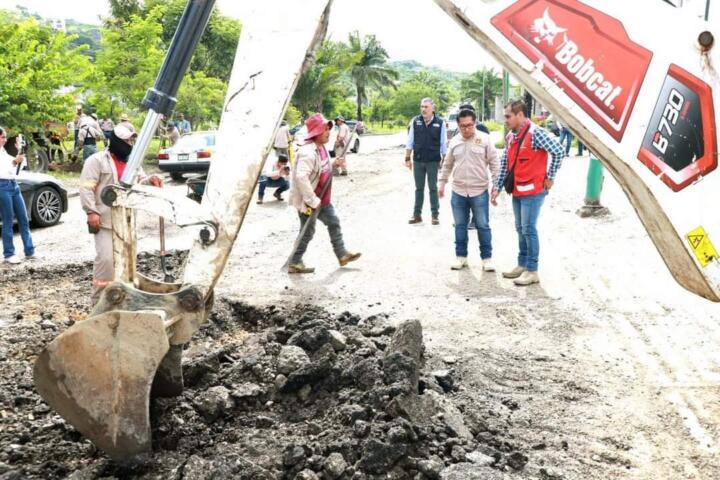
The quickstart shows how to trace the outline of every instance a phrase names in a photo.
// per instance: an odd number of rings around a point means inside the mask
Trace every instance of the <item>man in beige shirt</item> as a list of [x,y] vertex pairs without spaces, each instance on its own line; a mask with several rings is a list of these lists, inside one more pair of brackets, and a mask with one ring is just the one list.
[[347,175],[347,167],[346,156],[349,146],[351,138],[350,128],[346,125],[345,118],[341,115],[335,119],[335,123],[338,128],[338,131],[334,147],[335,157],[335,165],[337,168],[339,174],[344,176]]
[[[81,205],[87,216],[88,231],[94,234],[96,253],[93,270],[91,302],[93,306],[97,303],[103,290],[114,278],[111,207],[104,204],[101,197],[103,189],[107,186],[118,183],[123,174],[133,146],[137,137],[136,133],[121,123],[114,128],[109,141],[108,149],[93,154],[86,161],[81,172],[79,194]],[[150,184],[158,187],[162,186],[162,180],[154,174],[148,178],[140,167],[137,171],[138,183]]]
[[471,110],[462,110],[458,117],[458,125],[460,132],[449,143],[438,185],[439,198],[444,198],[445,188],[451,173],[453,174],[452,193],[451,203],[455,226],[455,241],[457,261],[451,268],[456,271],[467,267],[468,243],[468,224],[470,212],[472,211],[480,245],[480,252],[484,271],[494,271],[492,260],[492,237],[489,222],[489,191],[492,185],[492,179],[497,176],[499,168],[499,157],[489,135],[476,130],[476,113]]

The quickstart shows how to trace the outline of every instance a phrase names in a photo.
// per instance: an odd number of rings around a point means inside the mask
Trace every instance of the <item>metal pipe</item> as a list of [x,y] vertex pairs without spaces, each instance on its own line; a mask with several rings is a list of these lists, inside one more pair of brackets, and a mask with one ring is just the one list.
[[134,145],[127,165],[120,181],[124,186],[131,186],[135,177],[136,172],[141,163],[149,147],[151,141],[157,129],[161,115],[152,110],[148,112],[139,135]]

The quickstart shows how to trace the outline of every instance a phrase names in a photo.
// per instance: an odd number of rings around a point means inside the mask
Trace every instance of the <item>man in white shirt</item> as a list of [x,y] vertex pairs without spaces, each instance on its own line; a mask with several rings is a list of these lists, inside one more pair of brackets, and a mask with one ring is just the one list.
[[347,175],[347,169],[346,154],[349,146],[351,134],[349,128],[346,124],[344,117],[341,115],[335,119],[335,123],[338,127],[338,131],[334,147],[335,157],[335,164],[339,174],[344,176]]
[[273,195],[278,201],[283,201],[282,193],[290,188],[288,180],[290,173],[287,155],[280,154],[277,160],[269,165],[265,174],[261,175],[259,182],[258,193],[258,199],[257,204],[262,204],[266,187],[277,187]]
[[289,138],[289,129],[286,121],[282,121],[275,138],[274,144],[273,146],[275,150],[277,156],[283,155],[288,156]]
[[[18,173],[22,168],[25,162],[25,155],[21,153],[15,156],[10,155],[4,147],[7,141],[7,132],[0,127],[0,217],[2,224],[3,262],[10,264],[20,264],[20,259],[15,253],[13,237],[13,220],[17,219],[26,259],[32,259],[36,255],[29,229],[29,221],[26,209],[17,180]],[[18,135],[15,147],[19,152],[21,139]]]

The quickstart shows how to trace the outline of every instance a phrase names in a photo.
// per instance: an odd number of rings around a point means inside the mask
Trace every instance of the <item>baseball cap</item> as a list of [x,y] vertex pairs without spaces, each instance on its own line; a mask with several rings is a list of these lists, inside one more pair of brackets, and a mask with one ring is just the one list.
[[115,136],[125,141],[133,137],[137,137],[137,133],[132,130],[123,124],[115,126],[113,131]]

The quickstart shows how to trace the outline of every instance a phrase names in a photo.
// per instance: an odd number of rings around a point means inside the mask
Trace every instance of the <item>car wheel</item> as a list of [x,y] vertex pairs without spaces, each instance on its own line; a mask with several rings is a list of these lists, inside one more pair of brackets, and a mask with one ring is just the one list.
[[356,155],[359,151],[360,145],[359,139],[356,139],[354,145],[352,149],[351,148],[352,153],[356,153]]
[[43,173],[48,171],[49,163],[49,159],[47,153],[39,147],[31,147],[28,151],[26,156],[29,170],[34,172],[38,172]]
[[55,189],[49,186],[43,186],[36,191],[32,201],[31,212],[31,217],[33,224],[39,227],[47,227],[55,225],[59,222],[62,212],[62,201],[59,192]]
[[183,182],[184,181],[184,177],[183,174],[174,172],[172,173],[170,173],[170,175],[173,181],[179,182]]

